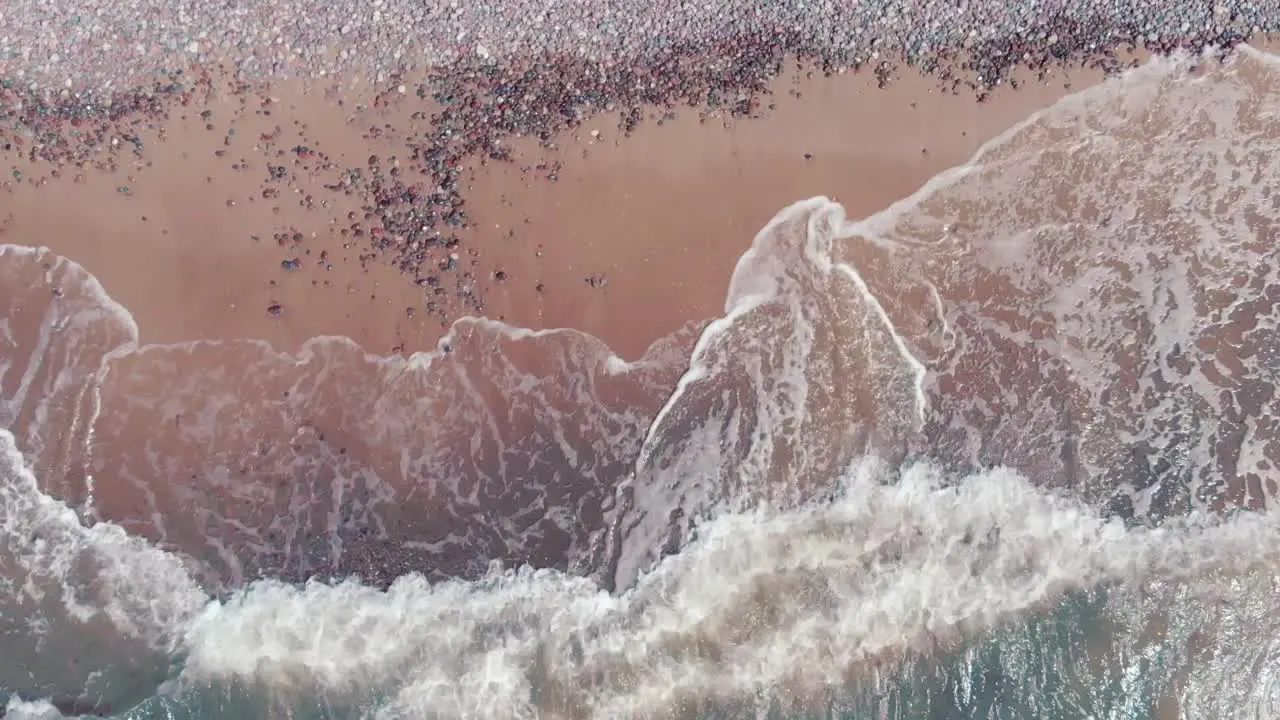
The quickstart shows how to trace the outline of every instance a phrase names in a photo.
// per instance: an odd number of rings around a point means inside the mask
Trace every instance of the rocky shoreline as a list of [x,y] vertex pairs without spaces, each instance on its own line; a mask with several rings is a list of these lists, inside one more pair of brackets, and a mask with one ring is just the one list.
[[[1156,36],[1149,20],[1110,25],[1077,21],[1065,13],[1039,18],[1032,31],[976,36],[951,50],[922,51],[928,45],[912,34],[847,46],[802,30],[744,34],[716,40],[657,43],[629,60],[540,51],[504,60],[485,53],[469,53],[420,74],[407,68],[384,73],[364,99],[372,109],[393,105],[416,126],[373,130],[397,134],[407,152],[405,157],[368,157],[364,164],[344,166],[306,143],[282,149],[266,134],[256,146],[268,163],[261,197],[275,200],[297,174],[321,167],[338,178],[324,188],[357,201],[360,210],[346,212],[341,236],[359,251],[360,262],[389,262],[429,295],[424,308],[445,323],[460,315],[483,312],[485,286],[506,280],[501,269],[478,279],[465,261],[460,232],[469,226],[464,173],[473,163],[514,162],[512,139],[534,138],[547,147],[558,134],[604,116],[618,118],[614,132],[626,135],[647,119],[659,123],[679,112],[697,112],[702,120],[749,118],[771,110],[770,84],[784,74],[872,73],[883,88],[905,63],[932,74],[946,92],[971,94],[980,102],[1023,69],[1044,78],[1062,68],[1083,66],[1114,74],[1130,66],[1134,47],[1161,53],[1214,46],[1225,52],[1244,39],[1251,16],[1224,8],[1221,23],[1173,36]],[[0,83],[0,156],[49,169],[51,178],[82,170],[117,171],[121,154],[145,157],[141,129],[162,131],[173,112],[199,112],[214,94],[227,92],[270,113],[272,80],[249,73],[245,64],[202,65],[196,62],[98,102],[94,94],[48,93],[13,78]],[[554,163],[530,163],[521,170],[554,182],[558,172]],[[341,97],[340,85],[327,70],[313,84]],[[2,182],[23,182],[24,172],[12,164]]]

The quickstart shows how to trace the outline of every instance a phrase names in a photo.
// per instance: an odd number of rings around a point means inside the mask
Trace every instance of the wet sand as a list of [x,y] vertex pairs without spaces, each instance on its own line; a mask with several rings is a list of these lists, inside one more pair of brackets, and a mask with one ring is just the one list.
[[[454,247],[432,245],[423,272],[406,275],[369,249],[380,220],[351,167],[428,183],[411,151],[435,109],[413,93],[331,92],[293,82],[247,92],[214,75],[212,98],[176,107],[165,121],[123,119],[119,152],[84,167],[24,163],[12,151],[2,242],[44,246],[81,264],[135,317],[143,344],[251,337],[291,352],[318,335],[346,336],[378,356],[427,350],[480,298],[484,314],[519,327],[584,329],[628,359],[692,322],[718,316],[735,262],[761,228],[785,205],[820,193],[838,198],[853,217],[870,214],[913,191],[938,171],[964,161],[981,143],[1069,91],[1063,76],[977,101],[972,93],[944,94],[935,79],[904,73],[885,90],[872,72],[831,77],[794,72],[777,79],[760,119],[701,118],[695,109],[649,118],[624,139],[616,117],[600,117],[554,139],[550,150],[527,138],[513,142],[513,162],[474,160],[461,177],[469,224]],[[101,411],[114,420],[95,430],[92,492],[83,472],[44,472],[46,487],[59,497],[208,567],[211,587],[273,571],[300,580],[321,568],[387,583],[406,567],[473,575],[478,557],[559,567],[571,542],[582,548],[635,449],[608,433],[656,412],[682,365],[677,358],[614,377],[592,348],[567,348],[568,340],[486,346],[492,335],[459,333],[451,358],[420,374],[386,371],[337,343],[295,364],[248,344],[159,349],[113,364]],[[346,537],[340,559],[327,548],[334,473],[356,479],[366,467],[387,482],[346,492],[389,497],[387,535]],[[583,379],[599,395],[585,401],[576,382],[522,392],[475,389],[446,381],[465,365],[499,375]],[[540,493],[551,507],[574,507],[572,535],[548,519],[511,538],[494,529],[523,516]],[[605,398],[612,418],[565,440],[576,412]],[[148,451],[163,446],[168,482],[150,483]],[[585,447],[598,454],[590,472],[562,472]],[[281,516],[304,529],[283,539],[266,530]],[[476,457],[474,427],[495,435]],[[205,428],[210,402],[229,414]],[[489,481],[492,466],[521,482]],[[1069,80],[1075,88],[1101,78],[1082,74]],[[440,479],[457,477],[471,484],[452,490]],[[409,539],[440,541],[411,551]],[[562,478],[591,477],[590,489]],[[673,351],[686,358],[689,336]],[[422,460],[403,468],[404,455]]]
[[471,195],[479,225],[474,234],[482,245],[514,258],[512,306],[530,283],[545,282],[536,317],[516,316],[519,324],[572,326],[603,338],[623,356],[636,357],[648,341],[671,332],[687,320],[720,316],[733,266],[758,231],[783,207],[810,196],[825,195],[843,203],[850,218],[865,217],[908,195],[939,171],[965,162],[981,144],[1070,91],[1101,79],[1098,74],[1078,73],[995,93],[987,102],[939,91],[935,79],[907,73],[883,90],[869,73],[824,78],[817,73],[797,73],[774,84],[774,110],[757,119],[700,119],[695,111],[685,110],[659,125],[651,119],[628,138],[619,138],[608,121],[596,123],[564,141],[553,158],[563,164],[556,183],[524,179],[518,168],[498,167],[477,174]]
[[[775,81],[760,118],[725,118],[682,107],[665,116],[658,109],[627,138],[619,133],[616,117],[599,117],[555,139],[553,150],[516,139],[512,162],[473,162],[463,190],[472,227],[463,230],[455,261],[443,256],[441,276],[475,289],[487,316],[530,328],[571,327],[597,335],[625,357],[638,357],[648,344],[691,321],[718,316],[735,261],[773,214],[793,201],[822,193],[842,201],[851,217],[868,215],[906,195],[939,171],[962,162],[982,143],[1060,96],[1102,79],[1098,72],[1057,73],[1042,83],[1027,75],[1020,90],[999,89],[981,103],[969,92],[943,93],[936,80],[906,69],[884,90],[870,71],[825,77],[818,71],[793,71]],[[289,351],[318,335],[346,335],[377,354],[429,349],[457,316],[475,312],[456,300],[452,282],[422,287],[367,251],[367,245],[352,234],[368,200],[338,186],[345,168],[407,159],[406,137],[429,121],[430,103],[392,89],[373,108],[371,95],[348,90],[344,95],[295,82],[237,95],[214,73],[212,101],[178,108],[166,122],[136,125],[141,152],[119,152],[116,169],[62,167],[54,178],[49,168],[6,153],[4,242],[46,246],[84,265],[136,317],[144,343],[208,338],[259,338]]]

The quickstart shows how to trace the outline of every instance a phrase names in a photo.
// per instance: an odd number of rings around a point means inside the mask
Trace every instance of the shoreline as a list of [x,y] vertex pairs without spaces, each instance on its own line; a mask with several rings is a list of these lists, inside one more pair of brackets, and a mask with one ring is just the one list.
[[[0,220],[0,242],[45,246],[86,266],[139,321],[144,343],[223,338],[263,339],[288,352],[320,334],[347,336],[377,355],[429,350],[459,317],[478,315],[533,329],[570,328],[596,335],[625,358],[638,358],[650,344],[690,323],[718,316],[736,259],[775,212],[799,199],[822,194],[843,202],[850,217],[865,217],[906,196],[938,172],[966,161],[978,146],[1032,113],[1148,57],[1107,52],[1079,66],[1024,67],[986,91],[903,65],[890,82],[874,71],[831,73],[795,55],[778,62],[782,71],[759,91],[730,106],[622,105],[590,114],[565,98],[558,131],[527,133],[557,105],[554,97],[530,111],[508,111],[500,101],[524,86],[475,85],[476,77],[462,77],[452,96],[437,78],[421,76],[345,94],[335,89],[341,78],[253,86],[218,68],[198,68],[193,81],[130,112],[118,107],[111,118],[37,116],[38,146],[0,128],[0,154],[7,166],[0,188],[14,202]],[[92,213],[64,213],[63,207],[96,208]],[[521,116],[492,125],[494,114]]]
[[[940,89],[937,76],[906,69],[888,84],[873,72],[827,74],[795,57],[763,91],[728,109],[652,106],[639,118],[624,109],[568,119],[566,129],[539,137],[478,126],[459,142],[452,138],[477,113],[449,115],[447,94],[431,99],[425,82],[347,96],[301,80],[258,89],[205,69],[182,96],[94,126],[87,118],[59,121],[70,152],[25,146],[26,160],[9,151],[4,185],[14,202],[0,234],[4,242],[43,245],[84,265],[138,318],[144,343],[239,337],[263,339],[287,351],[316,335],[344,335],[378,355],[429,349],[459,316],[482,315],[532,329],[567,327],[594,334],[624,357],[637,358],[651,343],[689,323],[718,315],[736,259],[775,212],[804,196],[828,195],[843,202],[851,217],[868,215],[908,194],[937,172],[965,161],[979,145],[1029,114],[1108,74],[1099,70],[1059,71],[1043,81],[1027,70],[984,96]],[[96,141],[104,150],[95,162],[79,159]],[[92,213],[59,213],[59,207],[95,208]],[[474,94],[461,105],[479,107]]]

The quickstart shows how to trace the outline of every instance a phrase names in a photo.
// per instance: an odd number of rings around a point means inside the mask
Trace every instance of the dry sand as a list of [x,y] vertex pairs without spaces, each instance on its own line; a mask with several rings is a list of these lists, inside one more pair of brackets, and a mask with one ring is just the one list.
[[[574,327],[601,337],[626,358],[638,356],[649,343],[690,321],[719,315],[734,261],[773,214],[793,201],[821,193],[839,199],[852,217],[870,214],[909,193],[939,171],[964,161],[981,143],[1064,94],[1100,80],[1099,74],[1079,72],[996,92],[986,102],[942,92],[934,79],[906,71],[885,90],[870,73],[825,76],[799,71],[775,81],[772,110],[759,119],[700,118],[696,110],[678,109],[676,118],[643,123],[629,138],[620,137],[614,118],[602,117],[557,140],[554,151],[517,141],[516,163],[475,164],[465,194],[474,227],[464,232],[458,271],[472,271],[489,315],[527,328]],[[232,337],[262,338],[288,350],[317,335],[346,335],[379,354],[429,349],[447,327],[420,309],[434,296],[380,261],[360,262],[364,244],[339,235],[360,200],[320,188],[372,154],[406,156],[399,130],[422,123],[408,119],[423,103],[410,95],[377,109],[360,106],[369,99],[348,91],[341,108],[336,95],[293,83],[271,89],[275,103],[225,93],[207,106],[181,108],[163,127],[138,127],[145,151],[111,172],[93,168],[62,168],[59,177],[6,156],[23,180],[8,183],[2,242],[44,245],[83,264],[136,317],[145,343]],[[297,176],[291,183],[265,184],[268,164],[279,163]],[[556,182],[520,167],[542,162],[560,162]],[[292,152],[298,144],[326,154],[333,164]],[[266,186],[281,189],[278,198],[263,198]],[[281,267],[291,257],[301,261],[296,271]]]

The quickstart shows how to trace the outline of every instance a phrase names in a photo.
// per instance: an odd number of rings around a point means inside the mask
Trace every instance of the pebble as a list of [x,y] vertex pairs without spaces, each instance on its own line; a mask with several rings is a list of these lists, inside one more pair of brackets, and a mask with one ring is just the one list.
[[[901,56],[928,63],[967,44],[976,50],[1063,43],[1079,47],[1111,47],[1145,36],[1165,50],[1161,37],[1179,37],[1183,46],[1230,45],[1253,34],[1280,29],[1276,0],[1226,0],[1215,3],[1171,3],[1166,0],[1127,0],[1102,3],[1061,0],[971,0],[961,5],[913,0],[867,0],[857,3],[812,3],[801,0],[711,0],[695,3],[613,3],[585,0],[557,12],[553,23],[520,0],[424,4],[417,0],[389,0],[372,13],[363,5],[325,0],[229,0],[212,4],[203,0],[8,0],[0,17],[0,76],[18,77],[39,88],[62,88],[69,79],[76,91],[100,93],[216,55],[250,77],[301,74],[327,78],[360,69],[374,78],[412,67],[492,68],[533,56],[583,59],[613,72],[620,82],[661,87],[665,78],[637,75],[628,58],[660,68],[672,54],[703,55],[731,68],[750,52],[774,59],[791,52],[832,61],[832,67],[861,66],[878,57]],[[997,66],[1008,61],[984,54],[976,63]],[[338,53],[304,52],[300,48],[342,48]],[[409,87],[399,82],[393,87],[403,95]],[[601,108],[614,98],[602,97]]]

